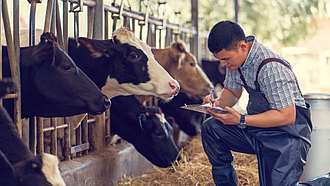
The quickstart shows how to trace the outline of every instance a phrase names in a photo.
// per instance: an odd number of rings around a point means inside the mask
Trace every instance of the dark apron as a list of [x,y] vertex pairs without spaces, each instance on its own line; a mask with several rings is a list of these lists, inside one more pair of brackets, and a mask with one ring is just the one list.
[[[244,130],[255,138],[258,141],[251,140],[251,138],[247,138],[254,147],[258,160],[259,174],[260,186],[269,186],[277,184],[282,185],[288,185],[289,183],[293,184],[295,179],[298,181],[303,171],[303,167],[306,162],[306,158],[308,150],[311,145],[311,135],[312,125],[310,115],[309,104],[306,102],[307,109],[296,105],[296,116],[294,124],[278,127],[264,128],[252,127],[248,127]],[[249,99],[247,107],[248,116],[265,112],[271,109],[270,105],[265,96],[260,90],[257,80],[255,81],[256,89],[247,86],[246,82],[239,68],[244,87],[249,94]],[[265,60],[261,63],[257,72],[257,77],[262,66],[269,62],[274,61],[279,62],[287,66],[289,66],[279,59],[272,58]],[[298,154],[301,158],[296,158]]]

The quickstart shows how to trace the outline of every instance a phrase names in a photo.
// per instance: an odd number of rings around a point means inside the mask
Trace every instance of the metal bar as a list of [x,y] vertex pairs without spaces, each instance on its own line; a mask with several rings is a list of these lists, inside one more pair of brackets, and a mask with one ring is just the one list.
[[77,154],[82,151],[88,150],[90,146],[89,143],[85,143],[83,144],[79,144],[81,145],[74,146],[70,148],[70,153],[72,154],[77,153]]
[[[76,139],[76,146],[78,146],[82,144],[82,136],[81,125],[75,130],[76,133],[76,137],[75,135]],[[82,155],[83,154],[79,151],[80,152],[76,152],[76,157],[81,157]],[[72,152],[72,147],[71,149],[71,154]]]
[[104,37],[106,41],[109,37],[109,16],[107,11],[104,11],[104,27],[105,25],[104,30],[105,34]]
[[135,33],[135,19],[132,19],[132,28],[131,28],[134,33]]
[[87,36],[88,38],[92,38],[92,34],[94,22],[94,8],[92,7],[88,7],[87,13],[88,15],[88,26],[87,30],[88,28]]
[[37,154],[42,154],[44,151],[44,143],[43,128],[43,119],[41,117],[37,117],[37,148],[36,150]]
[[62,124],[57,126],[55,127],[57,128],[53,127],[49,127],[43,128],[43,132],[46,132],[51,131],[56,129],[60,129],[68,127],[68,124]]
[[[3,76],[2,73],[3,66],[2,65],[2,47],[0,47],[0,78],[1,80]],[[0,12],[0,17],[2,14],[2,0],[0,0],[0,7],[1,5]],[[2,44],[2,39],[1,35],[3,34],[0,34],[0,41]],[[2,33],[2,29],[1,27],[3,26],[0,26],[0,33]],[[2,105],[2,100],[0,100],[0,104]],[[1,17],[0,20],[0,25],[2,25],[1,22]]]
[[63,42],[65,51],[69,52],[68,51],[68,2],[67,0],[63,0]]
[[19,96],[16,94],[8,94],[1,99],[11,99],[16,98]]
[[32,0],[31,2],[30,9],[30,13],[29,30],[29,46],[34,46],[35,44],[35,22],[36,6],[37,4],[36,0]]
[[53,0],[53,7],[51,17],[50,32],[54,33],[55,36],[56,34],[55,30],[56,20],[56,7],[55,3],[56,5],[56,0]]
[[[64,145],[63,152],[64,160],[68,160],[71,159],[71,151],[70,136],[70,125],[68,124],[68,127],[64,128]],[[68,123],[68,122],[66,117],[64,117],[64,123]]]
[[29,117],[29,148],[34,155],[36,154],[36,135],[37,137],[36,132],[37,134],[36,130],[37,126],[36,128],[36,118],[34,117]]
[[103,17],[104,7],[103,0],[100,0],[96,1],[96,2],[94,14],[94,19],[93,34],[93,38],[96,39],[103,39]]
[[19,20],[20,16],[19,11],[19,0],[13,0],[13,37],[14,45],[16,53],[16,60],[19,61],[20,61],[20,45],[19,28]]
[[50,30],[50,26],[51,18],[53,7],[53,0],[48,0],[47,4],[46,13],[44,27],[44,32],[49,32]]
[[53,130],[49,133],[51,133],[51,144],[50,153],[56,155],[57,155],[57,129],[56,131],[57,123],[57,119],[55,118],[50,118],[50,124],[53,128],[54,127],[55,130]]
[[[145,13],[134,11],[124,7],[122,13],[123,16],[132,18],[138,20],[142,21],[145,20]],[[165,21],[166,25],[167,28],[176,29],[181,30],[179,31],[184,31],[191,34],[197,34],[197,31],[195,27],[182,26],[179,26],[179,24],[172,23],[168,21]],[[164,21],[163,20],[163,19],[156,18],[152,16],[148,16],[148,18],[147,22],[158,26],[162,26]],[[118,13],[119,9],[119,7],[117,6],[104,5],[104,9],[107,11],[114,13]]]
[[[83,144],[88,143],[88,125],[87,121],[88,119],[89,118],[85,117],[82,122],[81,125],[82,139],[81,137],[82,141]],[[88,149],[87,149],[83,151],[82,154],[82,155],[86,155],[88,153]]]
[[56,25],[57,37],[59,45],[63,48],[64,48],[63,36],[62,31],[61,21],[59,7],[58,0],[55,0],[55,7],[54,5],[55,9],[54,7],[56,14]]
[[74,38],[77,39],[75,38],[79,37],[79,13],[78,12],[74,12]]
[[14,45],[11,33],[11,30],[8,11],[7,0],[3,0],[2,3],[2,11],[3,23],[5,31],[7,45],[9,62],[10,62],[10,68],[13,80],[16,82],[17,90],[16,88],[16,93],[18,97],[14,99],[14,122],[18,128],[18,132],[20,136],[22,135],[21,114],[21,104],[20,99],[21,101],[20,94],[20,77],[19,62],[16,58]]

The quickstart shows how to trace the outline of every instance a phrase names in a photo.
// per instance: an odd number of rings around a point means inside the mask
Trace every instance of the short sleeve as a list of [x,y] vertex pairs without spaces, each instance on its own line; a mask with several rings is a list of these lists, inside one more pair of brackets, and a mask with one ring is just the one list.
[[282,64],[275,62],[271,63],[267,63],[259,72],[258,82],[260,86],[261,91],[265,94],[265,96],[272,108],[277,110],[285,108],[295,103],[294,91],[295,81],[295,77],[293,72],[287,67]]
[[224,84],[224,86],[230,89],[237,90],[242,88],[243,87],[240,82],[242,80],[238,79],[239,77],[239,75],[237,73],[237,71],[233,71],[227,70],[226,73]]

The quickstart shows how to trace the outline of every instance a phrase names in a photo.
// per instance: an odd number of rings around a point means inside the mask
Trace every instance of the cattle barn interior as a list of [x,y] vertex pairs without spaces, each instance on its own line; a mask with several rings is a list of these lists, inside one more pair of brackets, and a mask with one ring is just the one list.
[[[209,115],[178,109],[185,104],[202,104],[202,98],[208,94],[212,87],[221,92],[225,75],[225,71],[212,56],[207,47],[207,31],[201,31],[198,26],[198,0],[191,0],[191,22],[182,24],[178,21],[171,21],[165,17],[166,1],[158,1],[156,13],[151,11],[148,0],[139,0],[139,11],[131,9],[129,0],[114,1],[98,0],[0,0],[2,4],[1,43],[6,46],[0,57],[9,61],[8,73],[4,67],[5,60],[0,61],[0,80],[9,73],[15,84],[15,91],[3,97],[1,102],[10,114],[19,136],[34,156],[45,154],[55,155],[59,161],[59,170],[66,186],[91,185],[213,185],[210,165],[202,148],[200,138],[200,126]],[[103,105],[98,108],[90,104],[72,106],[73,112],[66,111],[69,108],[52,108],[54,113],[31,111],[28,116],[22,115],[27,107],[23,104],[37,105],[22,98],[29,90],[20,87],[26,82],[26,74],[20,61],[30,61],[20,52],[25,51],[27,46],[35,51],[52,43],[51,64],[42,64],[48,68],[60,63],[63,71],[72,73],[77,72],[83,74],[81,87],[89,87],[93,90],[79,89],[80,96],[90,100],[89,94],[97,95],[92,101]],[[259,185],[256,156],[236,153],[235,162],[238,166],[240,185]],[[164,75],[159,82],[170,81],[166,101],[158,97],[165,95],[149,89],[148,95],[141,93],[142,89],[148,86],[150,81],[157,79],[149,72],[156,69]],[[41,89],[49,88],[48,92],[49,100],[44,102],[46,109],[52,101],[52,96],[59,95],[54,84],[45,86],[48,81],[43,79]],[[93,65],[93,72],[100,76],[105,73],[100,84],[86,72],[86,63]],[[63,78],[63,95],[76,91],[68,79]],[[87,57],[71,56],[73,49],[69,42],[76,42],[74,47],[81,49]],[[42,61],[40,52],[32,52],[32,62]],[[108,91],[108,85],[115,82],[116,97]],[[130,63],[127,68],[121,68],[119,63],[127,59]],[[126,69],[123,73],[125,77],[116,77],[115,71]],[[40,93],[30,100],[42,100],[44,94]],[[131,63],[141,70],[137,73],[130,69]],[[239,105],[235,105],[235,109],[241,112],[246,110]],[[153,55],[160,65],[151,64]],[[134,63],[137,54],[145,57]],[[194,74],[185,69],[194,66]],[[54,75],[69,78],[61,72]],[[128,89],[119,82],[129,83]],[[237,22],[238,7],[235,7],[235,14]],[[203,90],[194,89],[197,83]],[[10,102],[12,106],[7,107],[5,102]],[[38,85],[32,85],[29,89],[34,89]],[[46,74],[58,80],[53,74]],[[60,54],[62,63],[58,62]],[[72,101],[69,96],[66,102]],[[146,64],[139,66],[137,62]],[[175,12],[176,17],[181,12]],[[101,66],[108,61],[107,66]],[[127,91],[130,87],[134,91]],[[135,91],[137,95],[130,95]]]

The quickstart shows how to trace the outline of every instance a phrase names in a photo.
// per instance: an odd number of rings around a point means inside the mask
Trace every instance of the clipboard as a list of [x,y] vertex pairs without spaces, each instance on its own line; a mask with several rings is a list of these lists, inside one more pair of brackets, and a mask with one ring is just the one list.
[[210,113],[205,109],[211,108],[212,111],[217,113],[226,114],[228,111],[220,107],[213,107],[209,104],[200,105],[198,104],[194,104],[188,105],[184,104],[186,105],[180,107],[180,108],[189,110],[198,112],[203,113],[208,113],[206,114]]

